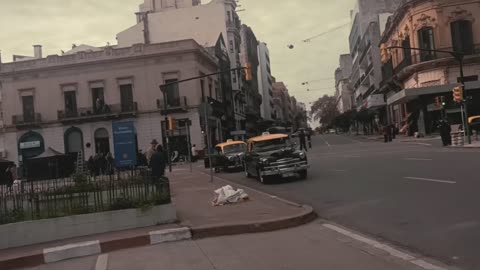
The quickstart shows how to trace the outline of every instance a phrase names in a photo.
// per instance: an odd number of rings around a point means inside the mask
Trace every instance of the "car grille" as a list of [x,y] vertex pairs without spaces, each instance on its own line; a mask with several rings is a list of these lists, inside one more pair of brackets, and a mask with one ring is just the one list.
[[270,163],[269,167],[270,166],[277,166],[288,165],[293,163],[297,163],[301,161],[299,158],[283,158],[285,159],[280,159],[275,162]]

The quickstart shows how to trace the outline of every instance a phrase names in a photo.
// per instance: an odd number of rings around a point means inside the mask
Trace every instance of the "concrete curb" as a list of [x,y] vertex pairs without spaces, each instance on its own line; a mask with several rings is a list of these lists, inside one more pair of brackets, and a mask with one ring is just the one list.
[[303,210],[300,214],[291,216],[284,218],[274,219],[261,222],[234,224],[226,224],[201,226],[195,227],[191,229],[193,239],[198,239],[230,235],[267,232],[289,228],[295,227],[306,224],[316,219],[317,215],[310,206],[302,206]]
[[52,263],[70,259],[93,255],[131,248],[152,245],[169,242],[191,239],[192,234],[191,233],[190,228],[184,227],[183,228],[160,230],[162,231],[152,231],[139,236],[107,241],[103,241],[98,240],[79,243],[74,243],[62,246],[43,249],[43,251],[36,254],[32,254],[21,257],[0,261],[0,269],[7,270],[39,266],[39,265]]

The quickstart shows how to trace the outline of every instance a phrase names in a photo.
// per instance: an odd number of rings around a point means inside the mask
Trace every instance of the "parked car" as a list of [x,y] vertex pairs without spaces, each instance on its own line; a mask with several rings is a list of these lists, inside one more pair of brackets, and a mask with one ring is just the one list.
[[[246,148],[246,143],[242,141],[235,141],[229,140],[229,141],[219,144],[215,146],[215,150],[211,157],[213,166],[217,172],[222,170],[225,171],[231,171],[237,169],[242,169],[243,167]],[[205,167],[209,167],[209,160],[207,155],[205,162]]]
[[246,156],[245,157],[245,173],[247,177],[255,176],[260,182],[264,183],[270,180],[277,180],[281,178],[285,178],[297,176],[302,179],[307,178],[307,171],[309,167],[306,152],[297,149],[296,145],[291,142],[289,136],[286,134],[273,134],[265,133],[264,135],[248,140]]

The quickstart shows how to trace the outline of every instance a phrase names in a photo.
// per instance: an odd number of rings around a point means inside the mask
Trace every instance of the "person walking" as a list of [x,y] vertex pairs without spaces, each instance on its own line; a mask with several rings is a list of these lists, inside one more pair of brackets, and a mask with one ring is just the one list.
[[165,170],[167,162],[166,163],[164,152],[163,154],[163,149],[161,145],[157,145],[156,152],[152,155],[150,163],[150,167],[152,171],[152,175],[154,178],[154,180],[158,180],[165,175]]
[[308,150],[306,144],[306,135],[304,130],[301,130],[300,134],[299,132],[300,149],[301,150],[309,151]]
[[440,120],[438,127],[440,131],[440,134],[443,146],[446,146],[451,145],[451,129],[450,125],[446,119],[441,119],[443,120]]
[[145,156],[147,161],[147,165],[150,166],[151,159],[153,155],[154,154],[155,154],[158,143],[156,139],[153,139],[150,144],[150,146],[148,150],[147,151]]
[[312,147],[311,136],[311,132],[312,131],[308,130],[306,136],[307,136],[308,144],[308,145],[311,150]]
[[196,162],[197,160],[197,153],[196,144],[193,144],[191,150],[191,162]]
[[106,162],[106,173],[109,175],[113,175],[114,171],[115,164],[114,160],[115,161],[111,153],[109,151],[105,158]]
[[7,169],[6,168],[7,182],[7,187],[10,191],[11,190],[14,183],[17,178],[17,169],[15,163],[9,165]]
[[391,129],[390,125],[385,125],[383,128],[384,142],[387,143],[391,142],[392,141],[392,137],[391,133],[392,129]]

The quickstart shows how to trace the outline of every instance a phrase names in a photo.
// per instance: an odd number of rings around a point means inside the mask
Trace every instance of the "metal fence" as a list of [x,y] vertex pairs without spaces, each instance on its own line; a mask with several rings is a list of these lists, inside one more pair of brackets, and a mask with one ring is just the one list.
[[16,181],[11,187],[0,186],[0,224],[14,223],[23,221],[53,218],[74,215],[100,212],[136,208],[147,209],[153,206],[170,203],[170,191],[168,178],[160,178],[152,177],[148,170],[136,170],[134,171],[119,172],[113,175],[91,176],[84,174],[76,174],[69,178],[48,180],[35,182]]

